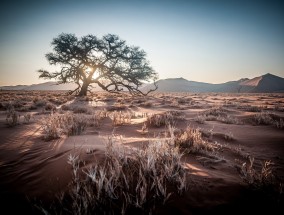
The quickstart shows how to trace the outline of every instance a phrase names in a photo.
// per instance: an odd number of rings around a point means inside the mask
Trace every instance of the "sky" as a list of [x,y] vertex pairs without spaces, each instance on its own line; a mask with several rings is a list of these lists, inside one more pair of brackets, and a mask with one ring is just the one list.
[[90,34],[100,37],[108,33],[117,34],[130,45],[138,46],[145,51],[152,67],[159,75],[160,79],[181,77],[190,80],[212,83],[219,83],[246,78],[251,78],[268,73],[284,77],[284,1],[269,0],[265,1],[259,0],[186,0],[159,1],[151,0],[66,0],[2,0],[0,4],[0,85],[36,84],[47,81],[38,78],[37,69],[45,69],[49,71],[55,71],[59,69],[49,65],[44,55],[52,50],[51,41],[61,33],[73,33],[79,37]]

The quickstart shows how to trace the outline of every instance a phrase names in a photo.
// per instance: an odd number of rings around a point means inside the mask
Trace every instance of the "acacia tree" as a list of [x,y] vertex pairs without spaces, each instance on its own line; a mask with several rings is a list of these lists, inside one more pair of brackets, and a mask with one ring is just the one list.
[[[77,84],[77,88],[70,93],[76,93],[80,96],[86,95],[93,82],[104,90],[111,92],[116,92],[126,90],[133,94],[141,94],[145,95],[157,89],[156,81],[157,77],[157,73],[152,68],[146,58],[146,53],[138,47],[127,45],[125,41],[121,39],[116,35],[110,34],[105,35],[100,39],[93,35],[89,35],[78,38],[73,34],[62,33],[58,37],[54,38],[51,44],[53,47],[53,52],[45,54],[47,59],[51,65],[59,65],[62,69],[57,72],[49,72],[45,70],[38,70],[40,78],[51,79],[57,79],[59,83],[64,83],[73,82]],[[139,88],[144,83],[141,81],[154,81],[155,88],[143,93]]]

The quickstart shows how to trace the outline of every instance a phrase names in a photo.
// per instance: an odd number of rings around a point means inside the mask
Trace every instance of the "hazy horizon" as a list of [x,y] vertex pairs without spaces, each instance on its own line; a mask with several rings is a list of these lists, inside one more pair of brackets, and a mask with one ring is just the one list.
[[[239,79],[233,80],[228,80],[223,82],[215,83],[206,82],[193,80],[190,80],[183,77],[169,77],[171,78],[166,78],[160,79],[158,80],[172,79],[176,79],[183,78],[189,81],[193,81],[202,83],[213,84],[222,84],[227,82],[236,81],[237,81],[244,78],[252,79],[253,78],[257,78],[255,77],[243,77]],[[51,80],[42,80],[36,83],[26,84],[17,84],[5,85],[1,85],[0,83],[0,87],[11,86],[19,86],[24,85],[22,86],[28,85],[26,86],[41,84],[52,82],[56,82],[58,81],[53,79]],[[284,78],[284,77],[279,76],[279,77]],[[268,74],[266,73],[267,74],[262,74],[264,75]],[[70,83],[65,83],[68,84]],[[74,84],[76,83],[71,83]],[[274,75],[273,73],[272,75]]]
[[217,0],[213,2],[208,0],[172,1],[89,1],[85,0],[81,1],[70,0],[50,1],[34,1],[30,0],[22,1],[9,0],[1,2],[0,14],[1,18],[0,53],[0,86],[9,85],[27,85],[45,82],[48,80],[39,80],[36,70],[43,68],[53,72],[56,68],[49,65],[44,55],[52,50],[50,44],[53,38],[62,33],[73,33],[80,37],[89,34],[93,34],[99,37],[108,33],[117,34],[130,45],[138,46],[147,52],[147,58],[161,79],[182,77],[189,80],[211,83],[221,83],[242,78],[251,78],[269,73],[282,77],[284,76],[284,16],[283,12],[284,4],[280,1],[249,1]]

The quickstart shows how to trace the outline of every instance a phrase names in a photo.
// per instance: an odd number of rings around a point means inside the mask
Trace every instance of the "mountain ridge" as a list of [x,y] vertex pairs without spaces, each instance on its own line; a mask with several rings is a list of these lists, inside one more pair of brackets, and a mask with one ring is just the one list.
[[[271,93],[284,92],[284,78],[268,73],[267,74],[249,79],[247,78],[242,78],[236,81],[230,81],[223,83],[216,84],[194,81],[188,80],[182,77],[178,78],[173,78],[161,79],[157,81],[158,88],[156,92],[190,92],[197,93],[206,92],[239,93]],[[38,90],[48,91],[67,90],[73,90],[76,88],[76,84],[72,83],[62,84],[57,84],[57,82],[51,81],[45,83],[28,85],[4,86],[0,86],[0,90],[21,90],[25,91]],[[153,88],[155,86],[152,84],[145,84],[141,89],[142,91],[146,91]],[[94,85],[94,91],[100,91],[103,90],[99,87]]]
[[[158,88],[157,92],[192,92],[196,93],[203,92],[208,92],[239,93],[261,93],[284,92],[284,78],[268,73],[267,74],[249,79],[247,78],[242,78],[236,81],[229,81],[224,83],[214,84],[202,82],[192,81],[187,80],[183,78],[179,78],[161,79],[157,81]],[[154,86],[151,84],[142,89],[146,91]]]

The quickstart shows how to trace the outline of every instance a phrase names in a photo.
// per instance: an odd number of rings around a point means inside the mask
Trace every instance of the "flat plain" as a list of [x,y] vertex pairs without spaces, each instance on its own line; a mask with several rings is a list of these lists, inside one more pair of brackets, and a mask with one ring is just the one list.
[[60,91],[49,92],[45,91],[0,91],[0,200],[1,208],[8,210],[11,214],[19,212],[38,213],[85,214],[89,212],[111,214],[123,213],[130,214],[207,214],[216,213],[223,214],[272,213],[283,209],[284,143],[284,94],[174,93],[154,93],[146,97],[133,97],[127,93],[113,94],[98,92],[86,97],[75,97]]

